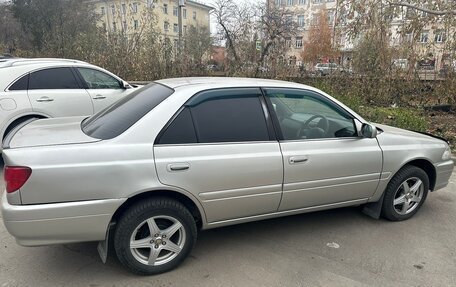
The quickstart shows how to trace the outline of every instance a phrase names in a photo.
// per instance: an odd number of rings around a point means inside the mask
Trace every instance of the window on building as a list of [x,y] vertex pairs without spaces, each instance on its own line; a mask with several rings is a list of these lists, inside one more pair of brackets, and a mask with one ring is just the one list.
[[416,10],[411,8],[407,8],[406,13],[406,18],[408,18],[408,19],[416,17]]
[[326,2],[334,2],[336,0],[326,0]]
[[299,27],[304,27],[305,25],[305,20],[304,15],[298,15],[297,18],[297,22]]
[[163,4],[163,12],[164,14],[168,14],[168,4]]
[[183,27],[183,33],[186,34],[187,32],[187,27],[185,24]]
[[429,32],[427,31],[423,31],[422,33],[421,31],[420,39],[420,43],[427,43],[428,41],[429,36]]
[[293,20],[292,15],[285,15],[285,25],[291,25]]
[[193,11],[193,20],[196,20],[197,16],[197,15],[196,11]]
[[184,7],[182,10],[183,18],[186,19],[187,17],[187,11]]
[[122,29],[124,32],[127,31],[127,22],[125,21],[123,21],[122,25]]
[[138,3],[136,2],[135,1],[132,5],[132,11],[133,13],[137,13],[138,11]]
[[105,15],[105,7],[101,7],[101,15]]
[[292,38],[288,37],[286,38],[285,39],[285,45],[287,48],[291,48],[291,39]]
[[313,3],[316,4],[320,4],[324,2],[324,0],[313,0]]
[[332,25],[334,23],[334,19],[335,11],[333,10],[327,10],[327,20],[328,24]]
[[169,31],[169,24],[166,20],[164,23],[164,27],[163,25],[164,29],[165,32]]
[[154,1],[152,0],[147,0],[147,8],[152,8],[153,6]]
[[173,42],[173,46],[176,50],[178,47],[178,43],[179,45],[178,39],[174,39]]
[[138,30],[139,28],[139,21],[138,20],[134,20],[134,30]]
[[116,10],[115,5],[111,5],[111,12],[113,16],[116,12]]
[[446,41],[446,33],[442,30],[436,30],[435,33],[435,37],[434,39],[436,43],[442,43]]
[[177,32],[178,34],[179,30],[178,24],[174,23],[173,26],[173,30],[176,34]]
[[178,7],[177,6],[173,6],[173,16],[178,16]]
[[121,10],[122,14],[126,14],[126,9],[127,11],[126,4],[121,4]]
[[103,31],[106,32],[107,32],[107,27],[105,22],[103,22],[102,25]]
[[302,5],[306,4],[306,0],[298,0],[298,4],[301,5]]
[[303,44],[303,38],[301,37],[296,37],[295,40],[295,47],[298,48],[302,48]]
[[293,0],[287,0],[287,6],[292,6],[293,4]]
[[413,37],[412,33],[406,33],[405,36],[404,40],[409,43],[413,41]]
[[118,31],[117,30],[116,22],[113,22],[112,25],[112,31],[114,32]]

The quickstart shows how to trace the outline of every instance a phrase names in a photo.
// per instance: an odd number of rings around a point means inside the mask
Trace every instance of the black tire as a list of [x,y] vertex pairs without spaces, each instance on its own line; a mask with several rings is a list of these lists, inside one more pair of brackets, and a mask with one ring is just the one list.
[[[114,236],[114,245],[117,256],[120,262],[128,269],[134,273],[141,275],[150,275],[157,274],[169,271],[177,267],[188,256],[196,242],[197,236],[197,229],[195,221],[193,217],[186,207],[178,201],[168,198],[160,198],[147,199],[137,203],[130,207],[123,215],[118,222]],[[150,249],[146,248],[130,249],[130,240],[135,232],[137,235],[141,229],[145,221],[152,218],[159,218],[153,220],[162,220],[158,217],[167,217],[177,221],[181,224],[183,229],[178,230],[180,238],[184,233],[183,245],[181,251],[174,256],[169,262],[154,266],[141,262],[137,259],[143,252],[145,257],[148,258],[147,251],[152,252],[153,248],[159,246],[151,243]],[[158,252],[158,254],[166,253],[171,251],[163,250]],[[164,228],[159,227],[160,223],[156,223],[160,230],[164,232]],[[146,230],[143,238],[148,238]],[[168,240],[169,247],[172,236]],[[155,235],[149,234],[154,240]],[[165,241],[164,237],[160,242]],[[166,248],[159,243],[161,247]]]
[[[417,213],[426,199],[429,189],[429,178],[425,171],[417,167],[408,165],[399,170],[393,177],[389,183],[385,191],[382,208],[382,216],[387,219],[393,221],[398,221],[407,220]],[[409,202],[415,204],[410,206],[410,212],[403,214],[395,208],[394,201],[400,197],[399,193],[403,193],[405,188],[401,187],[404,182],[413,184],[414,180],[416,184],[416,179],[421,180],[422,184],[421,198],[419,202]],[[401,205],[395,204],[399,207]]]

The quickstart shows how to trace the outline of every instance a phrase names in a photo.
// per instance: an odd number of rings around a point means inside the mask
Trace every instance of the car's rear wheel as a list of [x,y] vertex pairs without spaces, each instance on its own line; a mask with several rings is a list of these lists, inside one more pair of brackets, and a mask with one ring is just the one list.
[[396,174],[391,180],[386,189],[382,209],[382,215],[386,218],[393,221],[397,221],[409,219],[417,212],[424,202],[427,196],[429,188],[429,178],[425,171],[415,166],[406,166],[396,173]]
[[196,241],[197,233],[196,225],[193,217],[189,211],[180,202],[167,198],[153,198],[139,202],[128,209],[119,221],[114,236],[114,244],[117,256],[122,264],[135,273],[143,275],[151,275],[165,272],[175,268],[187,257]]

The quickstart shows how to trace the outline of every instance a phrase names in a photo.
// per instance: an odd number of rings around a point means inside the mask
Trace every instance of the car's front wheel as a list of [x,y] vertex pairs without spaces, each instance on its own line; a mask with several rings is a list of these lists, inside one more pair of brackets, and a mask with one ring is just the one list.
[[134,273],[145,275],[149,275],[161,273],[174,269],[187,257],[196,241],[197,233],[196,225],[193,217],[186,207],[179,202],[168,198],[153,198],[139,202],[128,209],[119,221],[114,236],[114,242],[115,250],[120,262]]
[[427,196],[429,188],[429,178],[425,171],[415,166],[406,166],[398,171],[394,177],[391,180],[386,189],[382,209],[382,215],[386,218],[393,221],[397,221],[409,219],[417,212],[424,202]]

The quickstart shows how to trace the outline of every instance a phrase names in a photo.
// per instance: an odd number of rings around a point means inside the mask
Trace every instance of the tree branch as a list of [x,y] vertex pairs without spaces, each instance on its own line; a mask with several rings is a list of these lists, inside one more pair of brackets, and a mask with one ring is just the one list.
[[420,11],[433,15],[439,16],[452,15],[456,15],[456,10],[434,10],[421,7],[418,6],[407,2],[401,1],[389,1],[389,4],[393,6],[401,6],[406,7]]

